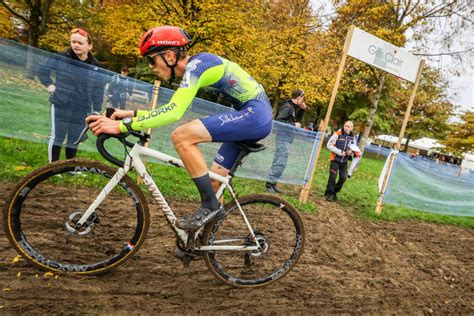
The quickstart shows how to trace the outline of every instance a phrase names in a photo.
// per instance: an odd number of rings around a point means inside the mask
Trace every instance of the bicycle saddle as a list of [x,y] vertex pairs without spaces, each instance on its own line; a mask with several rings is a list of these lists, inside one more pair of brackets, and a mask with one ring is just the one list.
[[249,152],[258,152],[263,150],[267,148],[266,147],[264,144],[256,143],[236,143],[237,146],[243,150]]

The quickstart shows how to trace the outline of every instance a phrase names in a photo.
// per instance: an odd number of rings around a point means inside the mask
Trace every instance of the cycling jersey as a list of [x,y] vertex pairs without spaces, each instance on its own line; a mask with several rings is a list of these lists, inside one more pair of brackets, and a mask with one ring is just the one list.
[[[152,111],[147,111],[139,110],[131,125],[132,129],[139,130],[156,127],[169,124],[180,120],[201,87],[212,92],[223,93],[231,99],[236,109],[240,110],[245,107],[246,103],[251,100],[257,100],[269,106],[269,102],[265,93],[261,85],[257,82],[237,64],[226,59],[210,53],[200,53],[190,58],[186,66],[182,81],[179,88],[168,103]],[[119,129],[126,133],[127,129],[121,121]]]

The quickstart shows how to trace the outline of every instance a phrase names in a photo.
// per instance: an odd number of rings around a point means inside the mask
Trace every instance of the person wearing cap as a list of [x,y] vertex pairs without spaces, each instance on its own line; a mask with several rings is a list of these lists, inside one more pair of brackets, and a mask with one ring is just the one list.
[[77,152],[77,147],[74,143],[79,136],[85,125],[85,119],[91,111],[101,111],[105,84],[97,74],[99,64],[91,52],[92,47],[92,38],[86,30],[80,28],[76,28],[70,31],[70,46],[67,50],[47,59],[45,63],[40,66],[37,74],[39,79],[50,94],[49,100],[51,104],[51,134],[48,149],[49,162],[59,160],[61,148],[66,140],[65,155],[67,159],[74,158]]
[[129,72],[128,66],[123,65],[120,71],[120,75],[114,75],[108,87],[108,94],[111,105],[115,108],[124,109],[126,108],[126,94],[132,95],[132,89],[131,84],[127,77]]
[[181,28],[172,26],[160,26],[151,29],[143,35],[139,45],[141,54],[147,61],[151,70],[163,80],[173,82],[176,77],[180,79],[179,87],[168,103],[152,111],[138,111],[116,110],[111,117],[92,115],[87,118],[90,128],[95,135],[103,133],[111,134],[157,127],[179,121],[193,100],[199,89],[203,88],[212,93],[222,93],[231,99],[236,110],[210,115],[184,124],[173,131],[172,141],[188,172],[191,176],[201,196],[201,205],[195,212],[177,220],[176,226],[186,231],[194,232],[211,220],[225,214],[215,195],[219,183],[211,181],[205,159],[198,147],[198,143],[215,142],[223,143],[215,157],[211,167],[213,172],[226,176],[236,160],[241,150],[236,143],[243,142],[254,144],[271,133],[272,123],[272,111],[270,103],[262,86],[237,64],[214,54],[202,53],[192,56],[187,53],[192,40],[191,36]]
[[[294,129],[283,126],[276,127],[275,152],[269,174],[267,178],[266,187],[267,191],[273,193],[282,193],[276,186],[278,181],[287,165],[290,147],[294,138]],[[304,91],[300,89],[296,89],[291,93],[291,98],[285,101],[280,107],[276,116],[276,121],[298,127],[301,127],[301,122],[306,106],[303,100],[304,98]]]

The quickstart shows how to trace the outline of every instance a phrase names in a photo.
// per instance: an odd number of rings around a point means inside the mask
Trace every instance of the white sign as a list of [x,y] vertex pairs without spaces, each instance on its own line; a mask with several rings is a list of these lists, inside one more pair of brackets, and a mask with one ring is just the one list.
[[417,73],[420,63],[420,59],[398,47],[391,44],[377,37],[358,28],[354,28],[352,37],[348,52],[348,55],[373,66],[399,77],[412,82],[415,82]]

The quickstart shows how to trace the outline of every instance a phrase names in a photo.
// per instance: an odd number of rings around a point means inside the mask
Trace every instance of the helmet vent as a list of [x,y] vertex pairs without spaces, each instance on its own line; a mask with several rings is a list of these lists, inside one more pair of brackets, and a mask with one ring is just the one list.
[[151,37],[153,35],[153,31],[151,32],[149,32],[145,38],[142,43],[144,44],[148,42],[148,41]]

